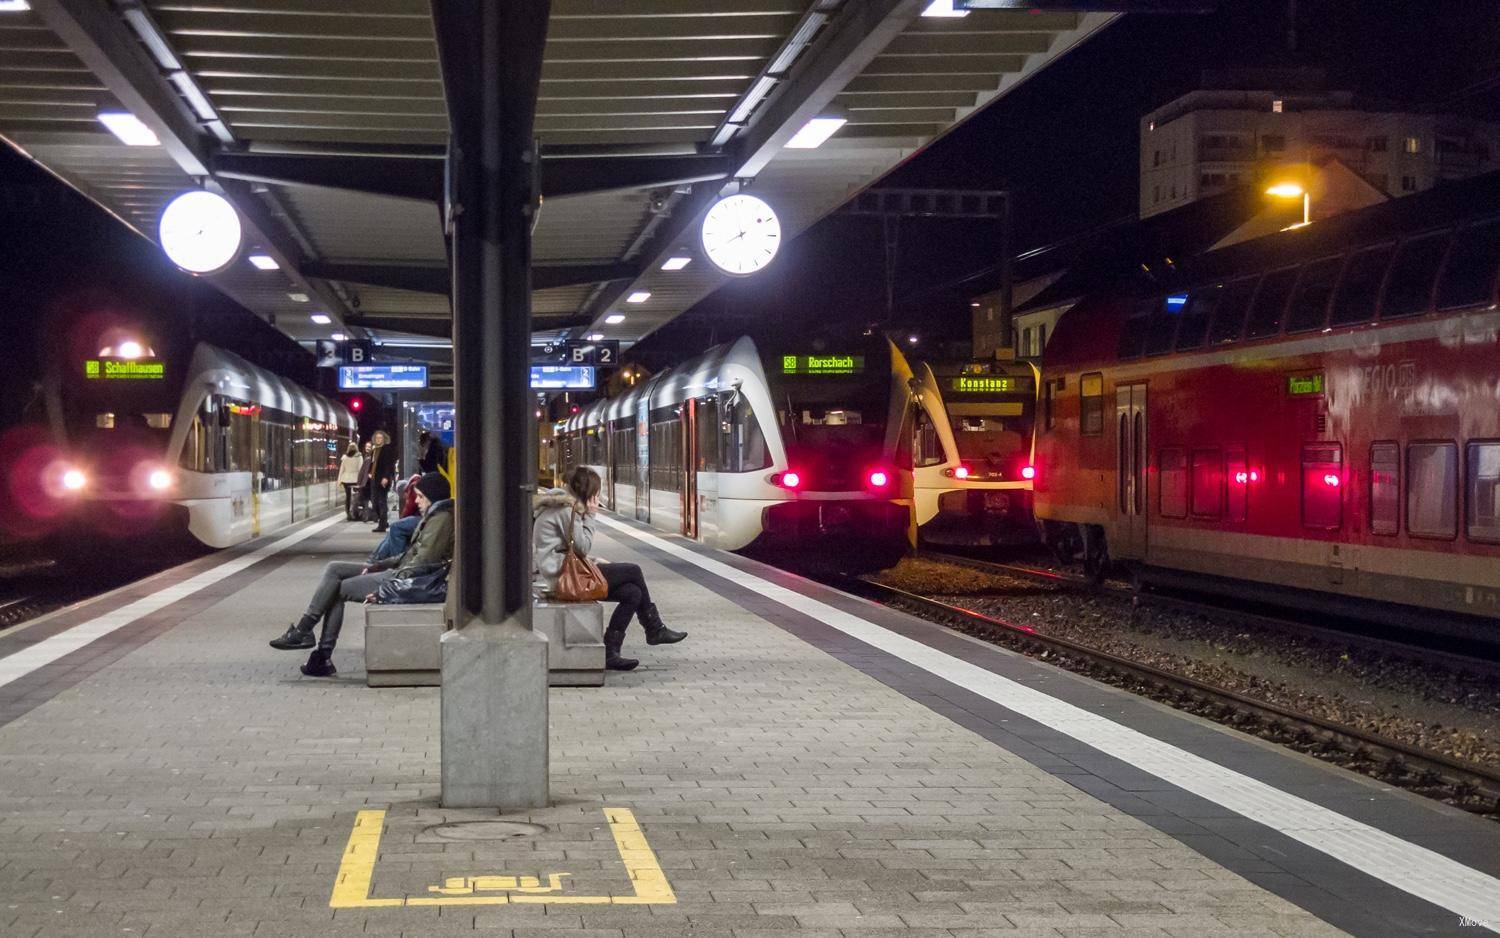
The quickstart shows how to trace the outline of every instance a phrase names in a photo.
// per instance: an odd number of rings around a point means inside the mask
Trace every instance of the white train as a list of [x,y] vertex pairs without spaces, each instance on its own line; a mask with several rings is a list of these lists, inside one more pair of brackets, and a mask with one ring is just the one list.
[[149,340],[117,329],[79,354],[68,354],[47,380],[47,408],[57,451],[40,468],[42,497],[64,518],[112,542],[176,527],[209,547],[226,547],[312,517],[341,504],[342,492],[336,481],[339,458],[357,432],[354,418],[343,405],[307,390],[222,349],[198,342],[187,355],[157,354]]
[[604,480],[602,503],[611,511],[720,548],[734,550],[757,546],[828,553],[858,564],[891,560],[907,550],[918,526],[937,512],[937,494],[931,490],[956,462],[943,454],[913,461],[914,442],[933,428],[947,424],[938,399],[924,393],[904,355],[884,337],[861,337],[835,346],[822,343],[764,352],[747,336],[662,372],[627,393],[592,404],[554,427],[558,476],[581,464],[593,468]]

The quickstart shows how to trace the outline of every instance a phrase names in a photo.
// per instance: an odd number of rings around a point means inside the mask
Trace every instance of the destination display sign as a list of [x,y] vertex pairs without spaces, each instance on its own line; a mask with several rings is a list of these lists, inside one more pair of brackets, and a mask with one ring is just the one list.
[[782,355],[782,373],[788,375],[842,375],[863,373],[865,363],[864,356],[848,354],[821,354],[817,355]]
[[530,365],[530,389],[535,390],[590,390],[596,386],[596,367],[584,365],[576,366]]
[[406,365],[347,365],[339,367],[339,386],[341,390],[396,390],[425,389],[428,384],[428,370],[426,365],[410,364]]
[[1311,373],[1293,374],[1287,376],[1287,389],[1290,396],[1296,397],[1321,395],[1325,393],[1324,375],[1320,371]]
[[998,394],[1028,392],[1032,390],[1032,379],[1014,376],[976,375],[961,375],[948,378],[947,384],[948,390],[961,393],[991,393]]
[[146,359],[118,360],[98,359],[89,359],[84,362],[84,377],[89,380],[162,380],[165,376],[164,363],[158,360]]

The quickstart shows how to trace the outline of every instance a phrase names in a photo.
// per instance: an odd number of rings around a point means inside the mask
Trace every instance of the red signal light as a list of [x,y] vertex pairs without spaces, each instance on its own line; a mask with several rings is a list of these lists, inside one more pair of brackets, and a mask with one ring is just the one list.
[[887,486],[889,482],[889,476],[885,471],[876,469],[870,472],[868,478],[869,484],[876,488],[883,488]]
[[1024,480],[1033,480],[1036,475],[1036,470],[1034,466],[1030,465],[1027,465],[1021,468],[1021,475]]
[[1335,474],[1330,473],[1323,476],[1323,481],[1325,485],[1332,488],[1336,488],[1340,485],[1341,481],[1339,476]]
[[789,471],[782,474],[780,481],[781,486],[788,489],[795,489],[799,487],[802,481],[799,474],[793,471]]
[[363,409],[363,399],[359,397],[354,397],[348,401],[348,406],[351,411],[358,412]]

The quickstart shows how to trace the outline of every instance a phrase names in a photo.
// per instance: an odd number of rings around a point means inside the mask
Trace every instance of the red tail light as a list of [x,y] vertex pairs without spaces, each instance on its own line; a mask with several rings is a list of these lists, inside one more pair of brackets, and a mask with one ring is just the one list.
[[968,466],[960,465],[953,469],[953,477],[960,480],[969,478],[971,471]]
[[1334,488],[1339,486],[1341,482],[1340,477],[1335,474],[1330,473],[1323,476],[1323,483],[1329,487]]
[[889,476],[885,471],[877,469],[870,472],[868,478],[869,483],[872,487],[879,488],[885,488],[889,483]]
[[1021,473],[1022,478],[1026,480],[1033,480],[1036,475],[1036,470],[1034,466],[1030,465],[1022,466]]
[[772,484],[789,490],[794,490],[800,487],[802,481],[799,474],[794,471],[787,471],[771,476],[770,480]]

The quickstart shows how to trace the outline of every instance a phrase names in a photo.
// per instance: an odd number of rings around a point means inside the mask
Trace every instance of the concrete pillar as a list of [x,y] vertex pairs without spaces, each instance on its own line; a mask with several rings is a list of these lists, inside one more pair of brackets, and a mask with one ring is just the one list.
[[524,439],[533,432],[529,387],[531,229],[535,211],[536,150],[532,132],[549,0],[434,0],[433,10],[451,126],[447,217],[453,274],[457,479],[455,569],[451,586],[454,629],[442,641],[441,768],[443,805],[453,807],[494,807],[508,813],[548,804],[548,714],[546,641],[530,628],[530,498],[535,482]]

